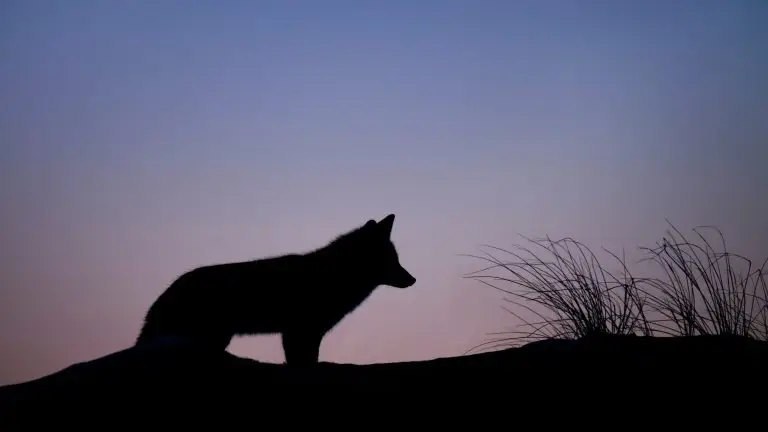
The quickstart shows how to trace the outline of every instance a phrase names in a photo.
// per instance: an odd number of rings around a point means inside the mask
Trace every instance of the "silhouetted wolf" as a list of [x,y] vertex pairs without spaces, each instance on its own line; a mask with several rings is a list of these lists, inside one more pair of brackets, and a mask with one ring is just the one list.
[[149,309],[136,344],[143,344],[167,337],[184,339],[224,350],[235,335],[280,333],[287,364],[309,364],[318,362],[319,348],[324,335],[365,300],[380,284],[405,289],[417,281],[399,262],[398,253],[390,238],[395,215],[391,214],[378,222],[370,220],[362,226],[339,236],[323,247],[304,254],[292,254],[249,261],[203,266],[182,274],[158,298]]

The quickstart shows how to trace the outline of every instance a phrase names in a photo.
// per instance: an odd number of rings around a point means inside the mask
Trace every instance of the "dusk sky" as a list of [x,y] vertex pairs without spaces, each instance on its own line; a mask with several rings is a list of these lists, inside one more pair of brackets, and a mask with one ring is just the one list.
[[[320,350],[321,361],[364,363],[416,360],[456,355],[517,322],[505,311],[499,294],[461,275],[483,264],[460,254],[475,253],[483,243],[509,248],[523,236],[572,236],[594,247],[633,249],[659,240],[667,228],[665,217],[686,233],[698,225],[718,225],[733,249],[762,261],[768,254],[768,2],[759,0],[591,1],[587,0],[229,1],[3,0],[0,4],[0,324],[0,385],[33,379],[131,346],[148,307],[176,276],[196,266],[313,249],[368,220],[396,213],[393,236],[403,264],[418,280],[409,290],[383,287],[327,336]],[[228,349],[235,354],[269,362],[283,362],[279,336],[237,338]]]

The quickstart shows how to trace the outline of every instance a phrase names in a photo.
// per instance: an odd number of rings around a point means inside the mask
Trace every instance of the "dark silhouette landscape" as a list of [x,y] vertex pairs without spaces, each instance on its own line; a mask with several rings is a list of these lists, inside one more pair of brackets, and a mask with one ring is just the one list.
[[234,429],[448,429],[576,430],[581,428],[700,430],[704,427],[738,431],[759,428],[768,398],[768,263],[768,170],[768,0],[539,0],[57,1],[5,0],[0,3],[0,391],[0,430],[205,428]]
[[[713,392],[714,397],[752,389],[763,403],[768,361],[768,296],[764,267],[752,268],[751,261],[723,248],[717,250],[700,229],[695,231],[702,244],[689,241],[674,227],[655,248],[644,248],[650,259],[667,270],[665,279],[635,277],[615,254],[621,272],[613,274],[588,247],[570,238],[531,240],[541,251],[521,247],[519,252],[504,251],[517,259],[504,260],[489,254],[480,258],[492,264],[468,275],[510,295],[510,301],[542,318],[539,322],[526,322],[520,329],[487,342],[495,348],[489,352],[414,362],[362,365],[307,361],[271,364],[236,356],[190,332],[184,337],[144,343],[93,360],[81,362],[39,379],[0,388],[0,410],[5,420],[30,426],[38,414],[55,415],[60,422],[76,419],[113,418],[142,416],[171,420],[195,411],[200,419],[221,412],[248,413],[254,406],[316,408],[344,404],[351,407],[368,400],[410,401],[467,401],[479,394],[482,399],[501,389],[515,388],[514,402],[551,390],[563,397],[574,397],[596,389],[633,390],[622,396],[624,403],[645,402],[659,392],[669,393],[656,398],[668,398],[680,391],[693,398],[698,391]],[[504,275],[487,274],[500,269]],[[407,416],[399,409],[396,416]]]
[[[494,352],[417,362],[370,365],[351,365],[324,363],[308,368],[262,363],[217,350],[206,350],[191,346],[164,347],[153,349],[132,348],[95,360],[74,365],[50,376],[0,389],[0,408],[4,419],[26,427],[51,421],[42,416],[54,416],[60,424],[83,424],[96,418],[138,420],[189,421],[191,412],[199,419],[216,418],[221,413],[243,420],[258,412],[263,419],[282,418],[281,412],[287,407],[309,409],[361,409],[360,413],[376,412],[400,419],[432,413],[443,403],[463,405],[470,415],[483,409],[472,405],[500,397],[520,406],[538,405],[539,398],[551,398],[550,404],[578,405],[587,402],[578,398],[593,393],[611,393],[631,388],[632,392],[622,395],[622,403],[658,403],[662,401],[706,396],[716,401],[736,392],[751,391],[758,403],[764,403],[765,366],[768,362],[768,343],[735,336],[697,336],[669,338],[607,336],[575,340],[547,340]],[[511,395],[498,394],[514,390]]]

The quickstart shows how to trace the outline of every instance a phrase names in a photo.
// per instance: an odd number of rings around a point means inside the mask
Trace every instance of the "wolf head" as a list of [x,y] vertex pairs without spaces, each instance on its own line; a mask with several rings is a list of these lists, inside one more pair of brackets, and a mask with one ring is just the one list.
[[391,239],[391,235],[395,214],[390,214],[378,222],[374,220],[369,220],[361,227],[337,240],[337,246],[344,249],[345,258],[359,278],[364,279],[374,285],[386,285],[398,288],[406,288],[412,286],[417,280],[400,264],[398,253]]

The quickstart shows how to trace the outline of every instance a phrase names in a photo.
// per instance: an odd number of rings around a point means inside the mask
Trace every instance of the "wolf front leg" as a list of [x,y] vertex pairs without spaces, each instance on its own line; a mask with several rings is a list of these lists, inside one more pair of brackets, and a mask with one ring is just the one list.
[[317,364],[319,357],[319,350],[324,334],[319,332],[304,331],[298,330],[292,330],[282,333],[282,344],[285,356],[286,363],[293,366],[298,365],[306,365]]

